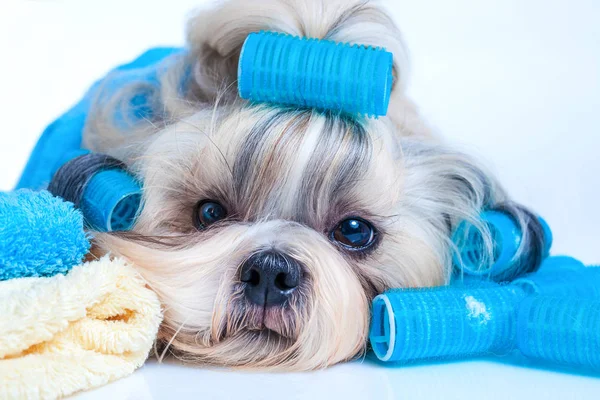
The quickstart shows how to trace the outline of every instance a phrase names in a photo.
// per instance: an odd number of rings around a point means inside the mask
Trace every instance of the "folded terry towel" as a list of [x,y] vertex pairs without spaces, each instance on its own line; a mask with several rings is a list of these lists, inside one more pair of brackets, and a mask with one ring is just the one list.
[[121,259],[105,258],[75,267],[66,275],[58,275],[48,278],[20,278],[0,282],[0,399],[38,398],[49,399],[65,396],[78,391],[96,387],[129,374],[144,363],[153,344],[161,319],[160,303],[155,293],[148,289],[134,269]]

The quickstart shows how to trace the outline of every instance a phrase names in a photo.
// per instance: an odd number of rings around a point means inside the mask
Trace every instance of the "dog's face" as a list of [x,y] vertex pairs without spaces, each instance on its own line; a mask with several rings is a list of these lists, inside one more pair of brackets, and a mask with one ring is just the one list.
[[153,137],[133,166],[144,180],[145,206],[133,234],[98,237],[110,251],[130,258],[165,303],[165,321],[160,337],[182,358],[225,365],[295,369],[318,368],[354,357],[366,348],[371,298],[389,287],[431,286],[443,283],[447,275],[448,209],[456,206],[457,186],[469,181],[468,165],[448,155],[445,161],[428,162],[440,156],[418,142],[403,142],[387,119],[356,121],[315,112],[249,107],[232,108],[215,114],[205,111],[171,126]]
[[[511,215],[524,233],[521,248],[543,248],[537,221],[520,206],[510,203],[497,183],[466,156],[434,139],[406,94],[406,50],[397,27],[377,2],[357,0],[230,0],[197,15],[188,26],[189,52],[160,66],[160,87],[132,84],[106,96],[97,96],[86,122],[84,146],[123,160],[144,182],[145,205],[133,233],[95,235],[98,248],[130,259],[163,301],[165,310],[159,341],[180,358],[194,362],[244,367],[301,370],[319,368],[358,356],[367,348],[371,297],[389,288],[431,286],[446,283],[451,275],[453,245],[450,239],[453,229],[465,219],[478,226],[491,244],[489,233],[478,218],[483,208],[499,208]],[[262,29],[346,42],[383,46],[394,54],[394,82],[387,116],[379,119],[347,118],[311,110],[251,106],[238,99],[235,87],[239,54],[246,35]],[[152,93],[152,120],[143,119],[125,127],[120,117],[140,91]]]

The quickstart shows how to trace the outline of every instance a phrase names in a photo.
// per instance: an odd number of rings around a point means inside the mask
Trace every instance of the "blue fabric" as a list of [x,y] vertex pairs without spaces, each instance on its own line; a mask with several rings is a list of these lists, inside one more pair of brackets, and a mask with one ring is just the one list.
[[80,264],[89,250],[90,244],[83,227],[83,216],[72,204],[53,196],[47,191],[38,192],[23,189],[12,192],[0,192],[0,281],[19,277],[41,277],[52,276],[58,273],[66,273],[74,266]]
[[[128,84],[137,83],[144,83],[152,85],[158,85],[157,75],[161,62],[168,57],[183,53],[184,49],[172,47],[150,49],[130,63],[117,67],[104,78],[94,84],[85,95],[82,100],[61,116],[46,128],[33,151],[16,188],[42,189],[47,187],[53,172],[65,161],[65,155],[81,148],[82,134],[91,103],[101,86],[104,94],[105,90],[111,91]],[[136,118],[147,118],[151,111],[145,106],[144,93],[132,99],[132,104],[137,111]]]
[[[95,97],[109,95],[124,85],[142,83],[141,87],[158,87],[158,75],[162,61],[171,56],[184,53],[182,48],[155,48],[146,52],[130,63],[117,67],[104,78],[95,83],[78,103],[46,128],[33,151],[15,191],[7,193],[0,192],[0,280],[23,277],[44,277],[67,272],[74,266],[81,263],[91,246],[84,230],[83,215],[70,204],[44,190],[37,192],[28,189],[40,190],[46,188],[55,170],[81,149],[82,134],[91,104]],[[135,112],[134,118],[148,118],[152,112],[143,91],[132,98],[132,108]],[[121,116],[116,115],[117,122]]]

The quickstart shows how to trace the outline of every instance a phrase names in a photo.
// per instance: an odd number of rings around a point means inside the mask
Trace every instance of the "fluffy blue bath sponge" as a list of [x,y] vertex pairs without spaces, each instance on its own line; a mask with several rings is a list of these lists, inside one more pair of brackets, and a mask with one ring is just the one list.
[[80,264],[90,249],[90,242],[83,228],[83,215],[70,204],[46,191],[37,192],[23,189],[12,192],[0,192],[0,281],[19,277],[41,277],[52,276],[59,273],[65,274],[74,266]]

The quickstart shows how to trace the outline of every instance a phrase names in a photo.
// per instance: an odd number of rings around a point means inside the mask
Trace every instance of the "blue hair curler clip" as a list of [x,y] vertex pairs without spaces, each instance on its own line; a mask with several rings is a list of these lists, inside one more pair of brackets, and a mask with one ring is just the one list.
[[87,225],[93,229],[101,232],[120,231],[126,231],[131,229],[141,209],[142,191],[140,184],[134,177],[127,172],[124,164],[114,158],[103,155],[91,153],[86,150],[77,150],[66,155],[61,161],[48,188],[50,192],[72,203],[81,210]]
[[[491,233],[493,249],[493,258],[489,264],[482,264],[485,252],[485,245],[482,232],[469,222],[465,221],[460,224],[453,235],[453,240],[459,251],[453,255],[453,262],[455,267],[466,276],[476,276],[497,281],[508,281],[526,271],[531,266],[521,265],[528,262],[529,258],[527,254],[516,257],[523,235],[514,220],[506,213],[499,211],[486,211],[481,214],[481,219]],[[543,257],[547,257],[552,243],[552,233],[548,225],[543,218],[537,217],[543,229],[544,241]]]
[[302,38],[274,32],[250,33],[242,48],[239,62],[238,75],[239,94],[242,98],[254,101],[338,111],[353,114],[361,114],[369,116],[381,116],[387,113],[393,81],[393,55],[383,49],[359,45],[344,44],[326,40]]
[[[583,356],[589,348],[598,349],[600,316],[598,305],[600,297],[600,267],[579,267],[571,258],[561,257],[555,259],[551,257],[545,261],[539,271],[507,285],[485,281],[481,287],[463,284],[427,289],[392,290],[376,297],[373,302],[373,314],[370,333],[371,345],[376,356],[382,361],[411,362],[428,359],[452,358],[491,353],[506,353],[517,348],[525,355],[548,361],[582,367],[595,368],[600,367],[600,352],[587,358]],[[555,341],[544,341],[545,337],[562,338]],[[560,340],[569,340],[568,346]],[[564,269],[559,266],[564,262]]]

